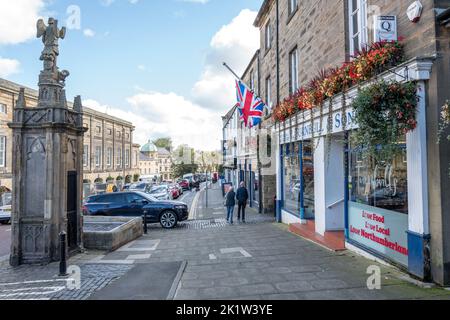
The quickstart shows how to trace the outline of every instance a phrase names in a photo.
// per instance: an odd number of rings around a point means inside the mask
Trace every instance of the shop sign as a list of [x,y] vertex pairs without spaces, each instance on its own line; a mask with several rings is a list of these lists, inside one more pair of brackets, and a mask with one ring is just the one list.
[[349,233],[350,239],[365,246],[394,261],[404,266],[408,267],[408,248],[407,243],[408,215],[369,206],[353,202],[349,202]]
[[376,42],[385,41],[398,41],[397,32],[397,16],[374,16],[374,33],[375,31],[374,37]]
[[[314,121],[314,125],[309,121],[299,124],[297,129],[293,128],[293,129],[287,129],[281,133],[281,138],[280,144],[299,141],[308,140],[314,136],[315,137],[323,136],[327,134],[328,115],[324,115],[321,120],[322,120],[322,127],[321,127],[319,118]],[[344,121],[342,111],[333,113],[332,130],[331,134],[339,133],[344,131]],[[357,129],[357,125],[355,121],[355,112],[350,108],[346,111],[347,115],[347,125],[345,126],[345,130],[350,130]],[[291,136],[291,130],[292,130],[292,139]]]

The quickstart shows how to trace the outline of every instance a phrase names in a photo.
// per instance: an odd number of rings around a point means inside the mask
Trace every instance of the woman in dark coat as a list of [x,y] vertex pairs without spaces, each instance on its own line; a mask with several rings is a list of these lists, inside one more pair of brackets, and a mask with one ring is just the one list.
[[236,203],[235,199],[236,195],[233,187],[231,187],[225,197],[225,205],[227,209],[227,222],[231,224],[233,224],[233,220],[234,210]]

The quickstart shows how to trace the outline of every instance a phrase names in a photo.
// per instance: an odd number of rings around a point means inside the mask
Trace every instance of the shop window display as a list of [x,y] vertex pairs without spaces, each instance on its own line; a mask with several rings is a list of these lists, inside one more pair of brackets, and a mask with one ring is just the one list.
[[408,197],[406,147],[405,139],[399,142],[401,150],[391,161],[376,161],[369,157],[363,157],[362,151],[357,148],[352,148],[350,155],[350,166],[351,182],[350,197],[351,201],[362,204],[391,211],[408,214]]
[[300,182],[300,172],[299,149],[299,143],[295,143],[291,144],[288,144],[284,146],[284,190],[284,209],[292,213],[296,214],[300,214],[300,195],[301,189]]

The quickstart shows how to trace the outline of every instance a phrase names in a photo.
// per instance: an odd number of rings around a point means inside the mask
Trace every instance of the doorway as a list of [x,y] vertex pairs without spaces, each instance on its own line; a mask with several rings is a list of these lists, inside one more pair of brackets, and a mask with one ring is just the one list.
[[77,248],[78,228],[77,214],[78,208],[77,201],[78,197],[77,190],[77,172],[75,171],[68,172],[67,187],[67,236],[67,244],[70,252]]

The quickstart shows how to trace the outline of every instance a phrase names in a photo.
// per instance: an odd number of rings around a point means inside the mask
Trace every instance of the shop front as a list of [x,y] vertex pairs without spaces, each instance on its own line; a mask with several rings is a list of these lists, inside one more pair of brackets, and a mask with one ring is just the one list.
[[[326,240],[328,233],[341,234],[347,248],[381,259],[409,271],[413,275],[424,278],[429,267],[428,245],[430,237],[428,211],[428,191],[426,137],[426,83],[430,76],[433,61],[425,59],[413,59],[387,72],[380,74],[378,78],[333,97],[332,101],[325,101],[323,111],[301,111],[283,121],[277,122],[274,127],[278,138],[277,177],[277,209],[278,220],[289,225],[306,225],[313,219],[316,234]],[[417,126],[396,141],[396,152],[384,160],[381,156],[375,158],[368,156],[365,150],[355,143],[354,134],[361,131],[352,104],[362,88],[378,81],[405,83],[414,83],[419,101],[417,105]],[[374,146],[375,154],[378,146]]]

